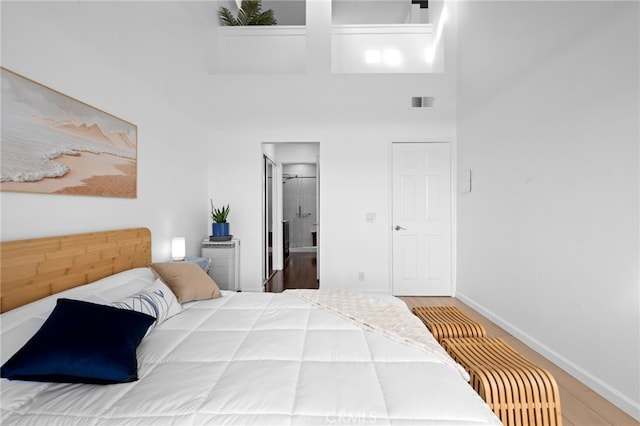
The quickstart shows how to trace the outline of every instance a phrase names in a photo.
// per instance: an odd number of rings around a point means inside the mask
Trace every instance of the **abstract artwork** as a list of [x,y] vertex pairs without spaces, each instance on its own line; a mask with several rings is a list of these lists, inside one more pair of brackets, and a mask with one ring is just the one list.
[[133,198],[137,198],[137,126],[3,68],[1,68],[1,111],[0,152],[1,172],[0,189],[4,191]]

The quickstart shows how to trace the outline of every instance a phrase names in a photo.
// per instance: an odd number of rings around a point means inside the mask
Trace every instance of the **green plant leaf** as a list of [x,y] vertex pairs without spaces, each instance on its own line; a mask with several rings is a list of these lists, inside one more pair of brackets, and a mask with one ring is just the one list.
[[211,198],[211,213],[210,211],[212,221],[216,223],[226,223],[228,215],[230,211],[230,207],[229,205],[219,208],[215,208]]
[[243,0],[239,9],[237,17],[234,17],[232,13],[226,7],[220,6],[218,13],[221,23],[231,26],[256,25],[273,25],[277,24],[273,10],[269,9],[265,11],[262,11],[261,0]]
[[218,13],[219,18],[224,25],[231,26],[236,26],[240,25],[235,17],[234,17],[229,9],[223,6],[220,6]]

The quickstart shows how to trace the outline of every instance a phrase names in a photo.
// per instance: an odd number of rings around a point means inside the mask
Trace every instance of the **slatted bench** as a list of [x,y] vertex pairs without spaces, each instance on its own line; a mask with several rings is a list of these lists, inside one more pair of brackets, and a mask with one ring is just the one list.
[[480,337],[486,337],[486,332],[484,327],[467,316],[459,309],[453,306],[423,306],[412,308],[412,312],[425,324],[438,342],[445,338]]
[[561,426],[562,422],[559,393],[555,380],[550,373],[529,361],[513,349],[500,338],[488,338],[475,338],[443,339],[440,343],[450,356],[465,368],[471,377],[470,384],[487,403],[505,425],[530,426]]

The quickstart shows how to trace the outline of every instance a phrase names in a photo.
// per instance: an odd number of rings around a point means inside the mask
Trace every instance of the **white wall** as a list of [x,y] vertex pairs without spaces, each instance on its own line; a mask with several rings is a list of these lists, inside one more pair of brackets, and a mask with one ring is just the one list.
[[289,163],[316,163],[319,155],[319,144],[314,142],[294,142],[292,143],[278,143],[274,144],[275,155],[275,159],[278,164]]
[[[453,78],[445,75],[414,76],[404,75],[368,76],[332,76],[306,74],[298,76],[214,76],[211,96],[221,100],[212,110],[210,191],[219,202],[231,204],[230,220],[233,234],[241,239],[241,278],[243,289],[261,289],[261,174],[262,142],[283,141],[320,141],[320,288],[340,287],[379,291],[387,291],[389,287],[390,218],[389,213],[389,177],[390,141],[403,139],[450,140],[455,136]],[[427,94],[437,97],[438,108],[414,110],[409,108],[410,95]],[[377,212],[377,222],[365,223],[365,212]],[[357,271],[364,271],[367,278],[365,282],[357,282]]]
[[205,3],[145,2],[12,2],[2,1],[2,66],[138,125],[138,199],[128,199],[0,192],[2,240],[8,240],[139,226],[149,227],[153,233],[153,260],[166,260],[170,254],[170,238],[176,235],[187,236],[187,255],[197,255],[204,228],[208,219],[206,137],[206,98],[201,90],[206,72],[214,9]]
[[458,199],[458,295],[552,360],[628,412],[640,419],[639,186],[639,2],[472,2],[459,3],[458,66],[458,119],[459,169],[473,169],[473,192]]
[[[324,1],[307,3],[307,72],[303,74],[279,75],[211,75],[210,82],[211,115],[209,191],[217,202],[231,205],[230,221],[231,233],[241,240],[241,286],[243,290],[262,291],[262,239],[262,142],[320,142],[320,198],[319,263],[321,288],[344,288],[388,292],[390,288],[390,143],[395,140],[434,140],[455,141],[455,55],[446,55],[445,73],[425,75],[392,74],[386,75],[331,75],[331,3]],[[436,96],[436,107],[431,109],[410,109],[410,96]],[[455,52],[455,26],[451,25],[445,35],[446,52]],[[376,212],[378,221],[366,224],[366,212]],[[365,272],[366,281],[358,281],[359,271]]]

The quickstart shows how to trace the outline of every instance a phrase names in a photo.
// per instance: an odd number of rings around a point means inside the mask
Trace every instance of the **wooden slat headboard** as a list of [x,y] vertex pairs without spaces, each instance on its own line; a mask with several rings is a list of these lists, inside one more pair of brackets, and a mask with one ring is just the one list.
[[61,291],[91,282],[119,272],[134,268],[147,266],[151,260],[151,233],[146,227],[129,229],[4,242],[0,243],[0,312],[4,312]]

